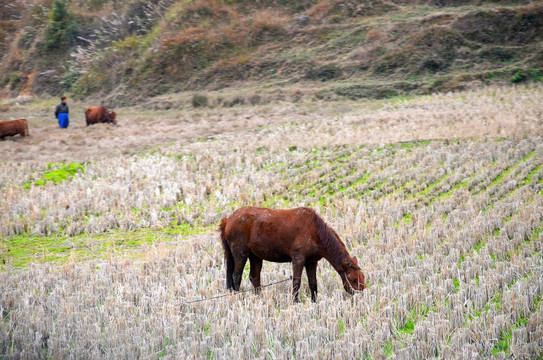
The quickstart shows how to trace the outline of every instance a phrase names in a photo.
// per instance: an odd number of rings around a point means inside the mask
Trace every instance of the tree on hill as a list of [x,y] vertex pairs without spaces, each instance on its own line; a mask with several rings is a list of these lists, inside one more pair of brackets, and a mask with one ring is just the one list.
[[46,30],[46,46],[47,50],[61,50],[66,48],[77,36],[77,27],[74,21],[73,15],[70,10],[68,4],[63,0],[55,0],[52,5],[48,18],[48,22]]

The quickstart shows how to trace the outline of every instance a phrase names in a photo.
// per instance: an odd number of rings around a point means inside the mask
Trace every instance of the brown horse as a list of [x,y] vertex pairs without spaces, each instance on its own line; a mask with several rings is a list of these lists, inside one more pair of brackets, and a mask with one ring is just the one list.
[[7,136],[14,136],[20,134],[22,137],[29,136],[28,123],[26,119],[20,119],[16,120],[0,121],[0,139],[1,139]]
[[250,280],[257,291],[260,286],[260,276],[263,260],[275,262],[293,262],[293,296],[297,302],[303,269],[305,266],[312,300],[316,302],[317,290],[317,280],[316,273],[318,261],[323,257],[328,260],[341,277],[345,290],[352,295],[355,289],[359,291],[366,289],[365,278],[358,265],[356,257],[351,258],[344,244],[334,230],[328,226],[314,210],[307,208],[300,208],[284,210],[277,210],[265,208],[245,207],[236,210],[230,217],[221,219],[219,228],[225,254],[226,270],[226,284],[228,289],[239,291],[242,275],[247,258],[250,262]]

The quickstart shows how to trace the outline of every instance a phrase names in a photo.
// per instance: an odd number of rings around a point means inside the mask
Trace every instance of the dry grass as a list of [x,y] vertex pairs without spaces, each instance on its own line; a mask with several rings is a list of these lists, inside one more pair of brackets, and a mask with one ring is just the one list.
[[[543,102],[543,85],[535,85],[527,87],[492,87],[471,91],[378,101],[356,101],[320,102],[314,101],[299,103],[282,102],[258,106],[243,106],[216,109],[212,108],[191,109],[192,93],[161,96],[138,108],[118,108],[119,127],[104,125],[85,127],[83,111],[88,104],[72,103],[70,131],[60,131],[53,116],[55,100],[22,106],[12,105],[8,111],[2,113],[2,119],[28,118],[31,136],[27,139],[13,138],[0,142],[2,157],[8,162],[30,162],[40,164],[62,161],[87,161],[147,150],[155,146],[165,153],[179,150],[195,140],[219,140],[218,147],[253,150],[262,146],[275,150],[284,149],[294,145],[304,148],[341,145],[384,144],[410,140],[523,136],[528,135],[541,135],[541,110],[539,104]],[[229,97],[236,89],[208,93],[212,97]],[[181,103],[181,109],[149,110],[155,108],[179,107]],[[287,100],[292,98],[297,89],[285,94]],[[241,97],[248,97],[255,92],[245,92]]]
[[[543,261],[543,157],[541,114],[542,87],[510,87],[414,98],[401,101],[280,104],[248,107],[150,111],[119,109],[119,128],[106,125],[84,128],[75,116],[74,127],[62,132],[45,119],[31,118],[31,138],[1,141],[0,153],[12,156],[0,164],[0,187],[4,194],[0,207],[3,258],[8,262],[0,274],[0,357],[11,358],[332,358],[536,358],[543,353]],[[342,291],[340,278],[324,260],[319,267],[319,298],[316,304],[310,303],[304,278],[301,304],[291,303],[289,282],[267,289],[259,296],[250,293],[187,305],[188,301],[224,294],[224,273],[221,246],[214,229],[218,219],[240,205],[290,207],[303,205],[315,207],[343,238],[352,254],[357,256],[368,281],[369,289],[351,298]],[[172,221],[211,231],[195,236],[178,235],[168,248],[159,243],[142,248],[143,260],[123,260],[118,251],[93,261],[37,264],[14,270],[5,252],[12,246],[11,234],[25,231],[43,234],[58,231],[71,235],[141,227],[168,228]],[[24,188],[22,184],[36,179],[49,161],[84,161],[86,170],[61,183]],[[288,278],[291,272],[289,264],[264,263],[263,284]],[[7,115],[17,116],[36,105],[10,106]]]

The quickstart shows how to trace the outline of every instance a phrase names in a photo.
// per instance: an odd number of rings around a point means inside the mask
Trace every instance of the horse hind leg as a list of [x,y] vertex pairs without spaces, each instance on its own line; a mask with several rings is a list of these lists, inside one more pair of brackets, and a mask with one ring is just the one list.
[[250,265],[250,280],[255,289],[255,293],[260,293],[261,287],[261,272],[263,260],[252,254],[249,255]]
[[[231,283],[234,291],[239,291],[243,272],[249,254],[249,250],[247,247],[247,239],[245,234],[237,229],[236,224],[228,226],[228,221],[225,217],[220,223],[221,237],[225,250],[227,249],[231,260],[230,264],[233,264],[233,268],[231,278]],[[227,265],[227,286],[229,281],[229,270]],[[227,232],[227,227],[231,228]]]
[[234,284],[233,277],[235,262],[234,263],[234,258],[229,248],[225,246],[225,255],[224,253],[226,268],[226,286],[228,290],[233,289],[234,289]]
[[223,246],[226,271],[226,285],[227,289],[233,289],[234,287],[233,276],[235,261],[229,244],[226,235],[225,230],[227,223],[227,219],[223,218],[220,224],[219,229],[221,236],[221,241]]
[[243,256],[239,256],[234,258],[235,263],[232,277],[233,279],[233,287],[235,291],[239,291],[242,278],[243,271],[246,263],[247,261],[247,255]]

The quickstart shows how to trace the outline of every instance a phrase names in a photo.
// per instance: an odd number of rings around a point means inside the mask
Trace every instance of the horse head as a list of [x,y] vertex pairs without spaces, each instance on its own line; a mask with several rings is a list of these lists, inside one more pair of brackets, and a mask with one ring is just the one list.
[[343,284],[345,289],[349,294],[353,294],[355,290],[356,291],[363,291],[366,287],[365,278],[358,264],[356,256],[344,263],[344,269]]
[[116,125],[117,124],[116,117],[116,112],[114,111],[109,111],[109,118],[111,122],[112,123]]

